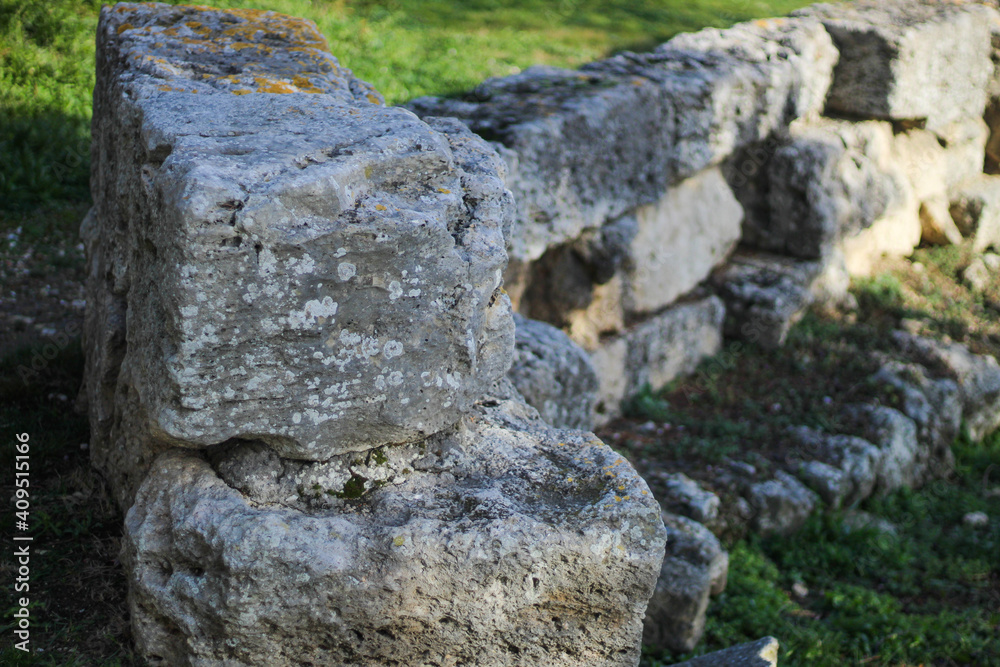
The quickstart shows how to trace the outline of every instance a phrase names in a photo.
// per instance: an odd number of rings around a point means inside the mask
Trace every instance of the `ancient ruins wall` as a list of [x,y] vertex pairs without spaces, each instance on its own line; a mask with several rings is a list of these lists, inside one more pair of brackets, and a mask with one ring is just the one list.
[[[816,5],[785,17],[681,35],[645,54],[624,53],[571,71],[537,66],[511,77],[488,80],[463,99],[420,98],[408,105],[423,117],[455,116],[495,145],[508,166],[517,214],[506,241],[511,258],[505,284],[519,313],[557,325],[594,356],[603,383],[595,417],[600,421],[616,414],[619,401],[653,378],[664,382],[718,349],[722,332],[770,345],[780,345],[790,324],[812,300],[843,298],[849,275],[865,275],[882,254],[907,255],[919,242],[954,243],[971,236],[979,250],[1000,245],[999,178],[984,174],[987,140],[999,130],[994,42],[1000,42],[1000,15],[992,8],[974,3],[903,0]],[[666,357],[649,350],[645,328],[687,328],[692,302],[705,313],[695,338],[716,344],[680,345]],[[725,302],[726,317],[714,318],[713,293]],[[659,367],[636,373],[633,359]],[[988,103],[994,125],[983,122]]]

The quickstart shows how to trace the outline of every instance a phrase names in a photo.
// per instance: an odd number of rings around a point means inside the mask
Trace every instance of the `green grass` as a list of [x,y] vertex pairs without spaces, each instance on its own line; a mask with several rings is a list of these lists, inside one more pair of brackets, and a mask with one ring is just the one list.
[[[773,633],[783,642],[782,665],[901,664],[998,664],[1000,542],[996,520],[987,531],[961,528],[960,514],[978,508],[1000,517],[999,499],[982,495],[983,477],[1000,486],[1000,440],[996,435],[986,446],[958,443],[956,478],[869,502],[865,508],[900,525],[900,538],[888,539],[870,532],[844,533],[839,516],[816,517],[793,538],[743,539],[731,544],[730,584],[725,594],[713,602],[703,652]],[[566,0],[379,2],[309,2],[305,0],[270,0],[266,2],[221,2],[220,6],[268,8],[313,19],[327,36],[333,53],[395,104],[426,93],[448,95],[468,90],[489,76],[504,76],[536,63],[573,67],[620,49],[646,49],[678,32],[786,12],[807,2]],[[0,359],[0,431],[32,434],[33,518],[38,558],[33,561],[33,647],[45,650],[25,656],[9,647],[9,615],[0,624],[1,664],[68,665],[135,665],[126,615],[124,575],[116,561],[122,520],[79,444],[90,440],[86,420],[71,407],[82,376],[82,354],[76,340],[25,384],[18,373],[48,341],[40,339]],[[941,288],[937,275],[955,283],[968,259],[960,250],[928,250],[919,255],[930,279],[904,272],[858,284],[862,324],[854,325],[810,315],[792,333],[785,355],[731,346],[726,357],[706,364],[691,382],[673,387],[679,398],[649,391],[636,405],[637,414],[687,427],[689,434],[677,441],[675,455],[723,459],[744,443],[766,441],[771,427],[796,421],[831,427],[835,412],[811,377],[830,378],[836,369],[845,380],[835,397],[862,397],[867,389],[858,381],[870,370],[857,351],[879,346],[901,317],[924,318],[931,333],[946,333],[988,352],[1000,348],[991,328],[989,306],[980,295]],[[99,3],[92,0],[0,1],[0,233],[17,232],[19,256],[30,249],[32,281],[83,269],[73,252],[79,221],[88,206],[90,102],[94,78],[94,33]],[[729,380],[733,375],[774,377],[762,392],[768,400],[750,401]],[[795,582],[808,587],[809,595],[799,600],[790,591]],[[12,452],[5,446],[0,457],[4,470],[12,469]],[[691,414],[717,412],[704,426]],[[14,531],[9,514],[0,525],[6,536]],[[650,652],[646,662],[672,657]],[[9,497],[12,484],[5,478],[2,491]],[[9,553],[1,565],[9,573]]]
[[[846,664],[911,665],[1000,665],[1000,521],[1000,495],[987,496],[984,481],[1000,489],[1000,432],[981,446],[960,440],[955,447],[957,467],[955,479],[935,481],[918,491],[904,490],[866,502],[861,508],[891,521],[899,528],[896,536],[881,534],[872,529],[845,531],[840,515],[813,516],[802,530],[791,537],[752,537],[731,545],[728,589],[711,604],[704,645],[697,650],[697,654],[770,635],[778,637],[782,645],[780,664],[790,667],[798,665],[837,667]],[[994,518],[988,527],[977,529],[962,525],[961,517],[969,511],[984,511]],[[650,650],[646,662],[653,667],[689,656],[660,655]],[[809,593],[799,598],[792,591],[795,585],[804,586]]]

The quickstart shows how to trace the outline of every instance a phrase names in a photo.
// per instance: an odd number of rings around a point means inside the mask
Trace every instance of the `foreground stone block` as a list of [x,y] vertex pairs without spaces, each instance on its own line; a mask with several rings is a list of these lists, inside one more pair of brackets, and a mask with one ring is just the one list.
[[761,140],[798,117],[820,112],[837,54],[827,33],[815,20],[778,20],[739,25],[725,31],[711,29],[677,37],[649,54],[625,53],[574,71],[535,67],[515,76],[487,81],[460,101],[421,97],[410,105],[421,116],[458,116],[480,135],[497,143],[510,171],[509,184],[517,200],[518,214],[507,240],[512,259],[531,262],[550,248],[576,238],[584,229],[595,229],[641,205],[656,202],[670,185],[714,165],[742,145]]
[[711,296],[671,307],[603,344],[590,355],[600,381],[600,392],[595,411],[595,423],[602,423],[620,414],[621,401],[638,392],[645,384],[657,389],[684,373],[691,373],[702,360],[717,353],[722,345],[722,327],[725,311],[723,304],[717,297]]
[[986,103],[986,85],[992,74],[990,26],[996,19],[996,11],[970,3],[930,2],[907,0],[888,3],[875,0],[863,0],[859,2],[815,5],[792,14],[821,19],[833,38],[840,55],[827,101],[828,110],[856,117],[902,120],[925,119],[929,127],[937,127],[962,116],[981,116]]
[[736,646],[704,655],[679,663],[675,663],[675,667],[776,667],[778,660],[779,641],[772,637],[766,637],[759,640]]
[[726,587],[729,558],[716,537],[703,525],[689,518],[664,512],[663,518],[667,531],[667,547],[659,579],[648,607],[644,621],[643,643],[682,652],[692,650],[700,640],[704,632],[709,596],[720,594]]
[[[155,454],[170,446],[205,447],[236,438],[263,440],[281,456],[318,461],[339,453],[416,440],[451,426],[484,390],[508,371],[514,345],[510,303],[499,286],[505,262],[502,228],[512,207],[497,154],[457,121],[440,120],[428,125],[403,109],[384,107],[371,89],[337,64],[311,23],[271,13],[125,4],[102,11],[95,98],[94,207],[82,230],[90,260],[85,338],[93,455],[125,508]],[[267,55],[242,48],[262,36]]]
[[536,408],[546,422],[558,428],[592,429],[592,411],[598,395],[599,381],[588,354],[561,331],[550,325],[515,314],[515,344],[514,361],[507,376],[529,405]]
[[301,665],[325,664],[634,666],[638,661],[642,619],[659,570],[666,537],[658,506],[630,465],[588,433],[551,430],[507,390],[497,389],[454,428],[419,443],[419,456],[394,479],[354,498],[330,496],[322,486],[279,501],[268,492],[276,483],[272,458],[260,457],[256,465],[226,466],[227,454],[211,464],[197,452],[173,451],[158,458],[127,517],[123,554],[130,576],[130,604],[139,652],[153,664]]

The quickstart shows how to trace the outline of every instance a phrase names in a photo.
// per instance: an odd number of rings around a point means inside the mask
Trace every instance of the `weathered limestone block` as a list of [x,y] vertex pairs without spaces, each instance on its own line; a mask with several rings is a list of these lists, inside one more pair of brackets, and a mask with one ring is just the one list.
[[546,422],[555,427],[590,430],[593,410],[599,387],[598,377],[587,353],[560,330],[550,325],[515,314],[515,347],[513,364],[507,376],[528,403],[535,408]]
[[749,484],[743,494],[753,510],[752,525],[761,534],[789,534],[801,527],[816,507],[820,497],[788,473],[780,470],[775,472],[773,479]]
[[[239,438],[262,440],[283,457],[322,461],[338,453],[421,439],[455,423],[482,391],[507,372],[513,349],[513,320],[500,284],[505,261],[502,227],[512,208],[496,152],[456,121],[422,122],[405,110],[380,106],[378,97],[321,49],[323,41],[311,23],[274,14],[151,5],[106,7],[99,26],[94,136],[94,207],[83,228],[90,264],[85,338],[94,461],[108,476],[125,508],[154,455],[167,446],[204,447]],[[252,60],[242,45],[266,33],[267,56]]]
[[923,0],[905,0],[888,3],[875,0],[862,0],[857,2],[815,5],[792,14],[821,19],[831,35],[840,54],[827,100],[827,110],[857,117],[899,120],[926,119],[928,127],[939,127],[963,115],[981,116],[985,106],[987,81],[992,74],[990,24],[996,20],[996,11],[972,3],[930,2]]
[[790,429],[789,436],[796,446],[796,458],[805,459],[800,468],[794,471],[804,483],[815,491],[833,508],[853,506],[870,496],[874,489],[882,454],[876,446],[862,438],[846,435],[829,435],[804,426]]
[[657,389],[680,375],[692,372],[700,361],[717,353],[721,347],[724,306],[717,297],[711,296],[671,307],[613,338],[603,342],[590,354],[600,382],[599,398],[595,410],[595,423],[602,423],[619,414],[621,402],[647,385]]
[[499,143],[510,174],[508,182],[518,204],[518,215],[507,239],[512,259],[527,262],[538,258],[548,249],[576,238],[583,230],[597,228],[640,205],[656,202],[669,185],[716,164],[742,145],[761,140],[796,118],[820,112],[837,54],[827,33],[816,21],[779,19],[738,25],[725,31],[711,29],[677,37],[648,54],[623,54],[572,71],[535,67],[514,76],[485,82],[463,99],[420,98],[410,105],[420,116],[457,116],[483,137]]
[[[266,457],[227,467],[228,453],[209,463],[199,452],[176,450],[158,458],[127,516],[123,555],[131,577],[130,602],[138,650],[152,664],[300,665],[304,664],[521,665],[636,665],[644,612],[659,571],[666,537],[658,506],[630,465],[589,433],[551,430],[509,390],[490,395],[456,426],[415,445],[419,453],[398,476],[357,497],[328,495],[320,475],[315,494],[329,499],[317,505],[312,489],[282,500],[273,488],[283,483]],[[302,467],[320,469],[324,464],[304,462]]]
[[647,609],[644,621],[643,643],[678,651],[691,651],[700,640],[704,632],[709,596],[721,593],[725,588],[728,572],[729,555],[721,546],[718,540],[705,526],[689,518],[664,512],[663,520],[667,530],[667,545],[659,579]]
[[892,163],[892,128],[889,123],[872,121],[860,123],[824,119],[792,125],[787,143],[776,149],[767,166],[769,188],[767,198],[767,217],[749,217],[744,233],[745,241],[750,246],[807,259],[817,259],[829,256],[840,241],[862,234],[889,216],[902,216],[910,225],[886,248],[874,247],[871,252],[896,251],[899,244],[907,255],[919,241],[920,227],[916,203],[904,173]]
[[718,169],[710,168],[670,188],[656,204],[640,207],[633,212],[592,232],[586,232],[572,243],[552,248],[530,268],[519,305],[523,313],[565,328],[572,339],[589,351],[599,347],[601,337],[621,332],[626,322],[661,310],[701,283],[713,268],[725,260],[738,241],[741,233],[742,209]]
[[704,489],[696,482],[684,474],[679,473],[665,473],[661,475],[660,489],[656,492],[661,505],[667,512],[681,515],[703,524],[713,522],[718,517],[721,501],[717,495]]
[[1000,365],[992,356],[972,354],[964,345],[956,343],[944,343],[898,331],[892,334],[898,346],[931,371],[954,380],[961,390],[962,414],[973,440],[979,441],[1000,427]]
[[919,442],[917,427],[913,420],[893,408],[863,404],[847,406],[845,416],[852,421],[864,439],[877,447],[880,453],[876,468],[876,479],[875,492],[884,494],[903,487],[912,488],[923,482],[929,456],[930,447]]
[[756,641],[738,645],[730,648],[714,652],[679,663],[675,663],[674,667],[777,667],[778,661],[779,641],[772,637],[766,637]]
[[781,347],[792,325],[800,319],[807,307],[817,299],[822,302],[835,302],[846,297],[849,280],[842,258],[836,253],[822,260],[810,261],[739,249],[725,265],[713,274],[712,282],[726,306],[725,332],[727,337],[745,340],[769,348]]
[[992,247],[1000,251],[1000,176],[990,175],[980,175],[957,185],[953,190],[950,208],[950,212],[958,228],[965,237],[973,238],[973,250],[980,253]]
[[740,238],[743,211],[718,168],[712,168],[689,178],[669,189],[663,198],[655,204],[639,208],[635,213],[637,232],[631,242],[626,274],[624,279],[626,311],[632,314],[656,312],[691,290],[705,278],[713,268],[726,259]]
[[871,378],[873,382],[890,388],[897,393],[900,411],[916,423],[920,441],[929,451],[928,469],[921,473],[940,477],[951,471],[954,465],[954,458],[951,447],[960,430],[962,415],[961,393],[957,384],[949,378],[934,379],[930,377],[925,368],[917,364],[907,364],[893,361],[887,363]]
[[893,141],[894,163],[901,167],[913,187],[914,196],[920,203],[920,214],[923,241],[940,245],[961,243],[962,233],[949,211],[949,203],[962,183],[974,179],[982,173],[988,129],[983,120],[979,117],[956,120],[934,133],[920,129],[913,129],[897,134]]

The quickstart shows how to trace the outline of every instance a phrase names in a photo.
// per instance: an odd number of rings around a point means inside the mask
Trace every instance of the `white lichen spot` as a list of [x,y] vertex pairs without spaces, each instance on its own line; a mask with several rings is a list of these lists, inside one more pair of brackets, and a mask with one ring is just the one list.
[[306,302],[303,310],[297,311],[291,311],[288,318],[288,324],[291,329],[299,329],[305,326],[315,324],[319,318],[333,317],[337,313],[338,303],[333,301],[331,297],[325,296],[322,301],[313,299]]
[[298,263],[293,268],[293,270],[297,275],[310,274],[314,272],[316,264],[313,258],[306,252]]
[[388,381],[390,385],[395,386],[400,386],[403,382],[403,374],[399,371],[393,371],[389,376]]
[[194,317],[198,315],[199,310],[197,306],[186,306],[180,308],[180,312],[182,316],[187,317]]
[[390,300],[396,301],[395,300],[402,296],[403,292],[401,284],[397,281],[391,281],[389,285],[389,292]]
[[347,262],[341,262],[337,267],[338,277],[343,281],[347,281],[356,275],[356,267],[353,263]]
[[386,358],[389,359],[402,355],[404,350],[403,346],[399,341],[389,340],[383,348],[383,352]]
[[300,423],[302,418],[302,414],[298,412],[295,412],[292,416],[292,420],[294,424],[298,424]]
[[347,249],[342,247],[340,247],[333,256],[336,258],[344,257],[347,253]]
[[421,293],[421,289],[411,289],[407,294],[408,297],[419,297]]

